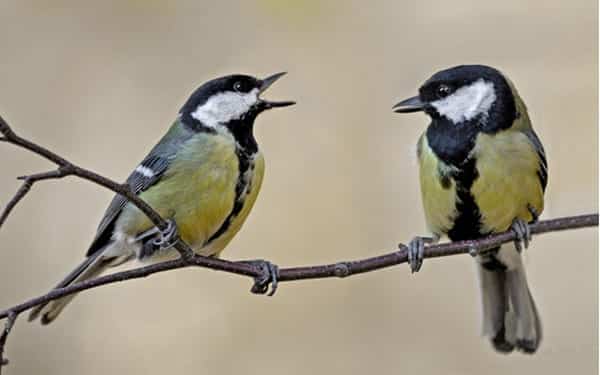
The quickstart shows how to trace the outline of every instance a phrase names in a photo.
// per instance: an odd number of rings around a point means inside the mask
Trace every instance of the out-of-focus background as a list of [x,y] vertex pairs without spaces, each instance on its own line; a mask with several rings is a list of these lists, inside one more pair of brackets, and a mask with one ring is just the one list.
[[[122,181],[173,121],[181,104],[201,82],[237,71],[263,76],[286,69],[290,73],[268,93],[270,98],[298,100],[296,107],[267,113],[258,120],[256,133],[268,164],[262,192],[248,222],[223,255],[229,259],[267,258],[282,266],[314,264],[367,257],[393,250],[398,242],[426,233],[417,182],[414,143],[427,124],[425,115],[395,115],[392,104],[415,93],[418,86],[435,71],[461,63],[485,63],[502,69],[517,84],[547,151],[551,171],[544,218],[598,211],[598,46],[597,1],[378,1],[103,1],[0,1],[0,112],[18,132],[87,167]],[[274,299],[249,294],[249,279],[200,269],[187,269],[96,289],[80,295],[55,323],[44,328],[21,317],[8,341],[9,374],[234,374],[362,374],[366,372],[426,374],[596,374],[598,370],[598,231],[580,230],[538,236],[527,253],[528,277],[544,322],[544,341],[536,356],[498,355],[480,335],[479,306],[473,261],[468,255],[429,260],[419,274],[411,275],[406,265],[343,280],[309,281],[283,284]],[[112,193],[86,182],[70,179],[37,185],[0,231],[0,309],[47,291],[81,260]],[[47,170],[51,165],[9,145],[1,145],[0,201],[6,203],[19,186],[14,176]]]

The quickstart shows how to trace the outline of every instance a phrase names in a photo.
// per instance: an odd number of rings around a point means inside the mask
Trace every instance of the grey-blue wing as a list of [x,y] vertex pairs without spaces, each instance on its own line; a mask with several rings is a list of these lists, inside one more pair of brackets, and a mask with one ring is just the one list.
[[[187,126],[177,119],[167,132],[132,173],[128,178],[126,182],[135,194],[139,194],[155,184],[161,179],[168,168],[171,161],[184,144],[196,134],[198,130]],[[111,239],[116,221],[127,203],[127,199],[117,194],[111,202],[105,213],[105,214],[99,225],[96,236],[89,249],[86,255],[89,256],[103,248]]]
[[[128,178],[126,182],[135,194],[139,194],[158,182],[169,166],[170,160],[168,157],[153,155],[149,155],[140,164]],[[116,195],[109,205],[98,227],[96,236],[94,240],[87,251],[86,256],[92,255],[105,246],[111,239],[116,220],[127,203],[127,199],[120,195]]]
[[548,177],[548,168],[547,161],[545,153],[543,146],[541,142],[536,134],[533,129],[529,129],[525,131],[525,133],[531,142],[535,149],[538,155],[539,159],[539,166],[538,175],[543,190],[545,191],[547,185]]

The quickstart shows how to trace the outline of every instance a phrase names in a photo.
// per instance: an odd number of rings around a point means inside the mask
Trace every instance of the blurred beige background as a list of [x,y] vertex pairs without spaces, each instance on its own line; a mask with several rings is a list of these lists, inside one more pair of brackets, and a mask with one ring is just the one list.
[[[424,115],[398,116],[390,110],[393,103],[415,93],[419,84],[437,70],[461,63],[486,63],[500,68],[513,79],[528,104],[535,128],[546,146],[551,171],[544,218],[598,211],[597,111],[598,53],[596,1],[501,1],[497,2],[441,1],[245,1],[5,1],[0,2],[0,112],[21,133],[79,163],[122,181],[168,127],[187,96],[204,81],[222,74],[244,72],[262,76],[286,69],[290,74],[268,93],[271,98],[298,100],[297,106],[263,115],[257,123],[257,137],[267,159],[267,173],[259,201],[245,226],[224,255],[230,259],[266,258],[285,266],[349,260],[383,253],[425,230],[416,177],[414,143],[428,122]],[[410,275],[407,265],[343,280],[322,280],[282,284],[275,299],[251,295],[246,278],[198,269],[181,270],[93,290],[80,295],[55,324],[44,328],[20,318],[8,342],[9,374],[235,374],[362,374],[366,372],[421,374],[596,374],[598,370],[598,242],[596,229],[538,236],[528,252],[529,280],[543,317],[545,340],[536,356],[497,355],[479,335],[479,306],[472,258],[461,256],[427,261],[419,275]],[[45,292],[80,261],[112,193],[86,182],[71,179],[37,185],[0,231],[0,309]],[[46,170],[50,165],[36,157],[1,144],[0,200],[5,203],[18,187],[17,175]]]

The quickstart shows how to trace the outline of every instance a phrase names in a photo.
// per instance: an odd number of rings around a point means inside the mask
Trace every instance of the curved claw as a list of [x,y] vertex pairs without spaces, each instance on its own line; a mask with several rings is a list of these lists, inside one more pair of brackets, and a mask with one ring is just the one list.
[[152,240],[152,245],[161,249],[167,249],[171,247],[175,244],[177,236],[177,227],[175,221],[170,218],[167,222],[167,228],[163,231],[161,231],[159,236]]
[[511,228],[517,237],[515,241],[514,240],[516,251],[521,252],[523,248],[527,249],[532,238],[531,231],[528,223],[521,219],[518,218],[513,221]]
[[[262,260],[252,260],[250,261],[243,261],[243,263],[249,264],[255,267],[261,271],[261,275],[254,278],[254,283],[250,291],[255,294],[265,294],[268,296],[273,296],[276,291],[278,286],[279,268],[278,266],[268,261]],[[269,285],[271,286],[270,291],[269,290]]]
[[422,237],[417,236],[411,240],[407,247],[408,247],[408,262],[411,269],[411,273],[418,272],[421,268],[423,263],[425,243],[430,242],[428,238]]

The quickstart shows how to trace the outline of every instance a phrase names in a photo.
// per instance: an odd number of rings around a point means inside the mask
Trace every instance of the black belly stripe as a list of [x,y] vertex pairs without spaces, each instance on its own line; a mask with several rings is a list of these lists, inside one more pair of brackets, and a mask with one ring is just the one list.
[[477,238],[486,233],[481,233],[481,215],[479,209],[471,192],[471,188],[474,182],[478,177],[478,173],[474,159],[470,158],[459,167],[458,171],[453,173],[452,177],[456,183],[456,191],[458,200],[456,205],[456,209],[458,213],[454,220],[453,227],[448,231],[447,235],[453,241],[468,240]]
[[[238,163],[239,169],[238,174],[238,178],[235,189],[235,196],[234,205],[230,213],[219,228],[206,242],[206,245],[222,235],[228,230],[234,220],[241,211],[245,203],[245,199],[249,192],[252,176],[245,178],[247,171],[253,172],[254,166],[253,157],[255,153],[250,154],[240,147],[236,147],[236,155],[238,159]],[[242,196],[245,191],[245,195],[243,198]]]
[[426,131],[425,136],[428,144],[438,159],[452,167],[452,171],[448,173],[439,173],[440,183],[443,188],[447,188],[451,186],[449,179],[454,179],[457,197],[456,212],[452,227],[446,234],[453,241],[472,239],[480,237],[481,219],[479,209],[470,190],[474,182],[478,177],[478,173],[472,153],[480,127],[480,117],[457,124],[444,117],[436,116]]

